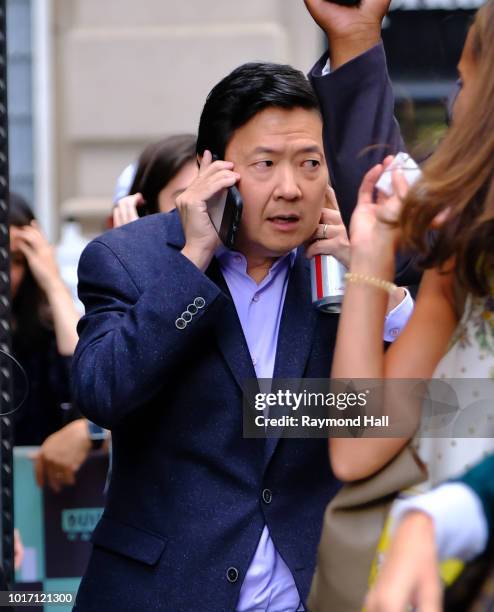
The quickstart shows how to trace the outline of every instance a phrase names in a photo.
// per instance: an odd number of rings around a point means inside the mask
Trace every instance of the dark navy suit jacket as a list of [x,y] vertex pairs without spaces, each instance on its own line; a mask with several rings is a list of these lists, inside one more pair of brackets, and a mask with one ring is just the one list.
[[[94,549],[77,597],[77,611],[109,611],[164,610],[172,612],[225,612],[234,610],[239,592],[265,523],[269,528],[274,544],[292,572],[302,599],[306,599],[313,573],[324,508],[340,486],[331,473],[326,440],[263,440],[242,438],[242,383],[256,376],[233,301],[214,260],[205,275],[180,253],[184,240],[178,213],[148,217],[107,233],[93,241],[84,251],[79,268],[79,294],[87,309],[79,327],[80,339],[73,362],[74,396],[85,416],[112,430],[113,470],[104,514],[93,535]],[[280,378],[306,377],[323,378],[329,376],[338,317],[319,313],[311,306],[309,265],[302,253],[298,254],[290,275],[279,334],[274,375]],[[400,146],[393,120],[381,47],[377,47],[351,65],[348,80],[361,82],[349,92],[339,89],[339,79],[349,71],[345,66],[316,87],[331,124],[342,97],[364,97],[370,106],[358,133],[366,144],[371,140],[393,142],[396,151]],[[343,190],[343,205],[355,198],[364,167],[352,176],[344,176],[356,152],[339,133],[337,140],[346,149],[332,152],[329,161],[336,186],[349,179],[353,185]],[[183,330],[175,323],[197,298],[205,303]],[[386,119],[376,119],[375,97],[389,106],[379,109]],[[382,159],[381,151],[367,157],[366,167]],[[371,62],[375,80],[367,77]]]

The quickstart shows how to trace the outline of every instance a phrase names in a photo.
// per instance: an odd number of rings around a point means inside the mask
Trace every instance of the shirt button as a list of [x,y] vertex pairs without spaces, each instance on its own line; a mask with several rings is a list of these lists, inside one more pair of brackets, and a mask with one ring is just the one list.
[[235,263],[239,264],[243,261],[242,260],[241,256],[238,255],[234,257],[234,259]]
[[264,489],[262,493],[262,498],[265,504],[270,504],[272,501],[272,493],[270,489]]
[[260,300],[260,295],[256,293],[253,297],[252,300],[252,301],[257,302]]
[[238,569],[234,567],[229,567],[226,573],[227,580],[231,583],[235,583],[238,579],[239,575]]
[[258,359],[254,358],[252,360],[253,365],[256,366],[257,364],[257,360]]

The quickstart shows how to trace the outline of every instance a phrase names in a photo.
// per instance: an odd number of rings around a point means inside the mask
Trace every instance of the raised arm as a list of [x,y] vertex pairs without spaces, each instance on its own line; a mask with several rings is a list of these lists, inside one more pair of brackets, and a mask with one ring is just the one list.
[[[314,19],[327,35],[329,54],[324,54],[311,71],[309,76],[320,102],[324,123],[324,142],[331,179],[337,195],[344,223],[348,228],[357,200],[358,190],[365,173],[388,155],[406,150],[394,112],[394,97],[387,69],[385,53],[381,41],[381,22],[389,7],[389,0],[363,0],[359,8],[341,6],[325,0],[306,0],[306,4]],[[413,258],[408,254],[398,254],[396,261],[396,281],[402,285],[418,283],[420,277],[413,267]],[[326,74],[326,64],[329,56],[331,70]]]
[[[391,228],[385,221],[396,217],[402,204],[398,198],[392,198],[384,205],[375,205],[372,199],[375,183],[382,170],[381,165],[367,173],[360,192],[359,202],[352,220],[350,233],[351,247],[351,261],[350,272],[355,280],[347,284],[339,325],[332,371],[332,378],[355,379],[429,379],[442,356],[446,351],[449,340],[457,322],[452,292],[453,272],[442,274],[435,270],[429,270],[424,275],[419,292],[415,309],[406,327],[390,349],[384,354],[382,340],[384,316],[389,293],[367,280],[374,279],[390,282],[394,276],[395,251],[399,231]],[[335,474],[344,480],[354,480],[366,477],[377,471],[392,459],[409,439],[407,438],[390,438],[330,439],[330,455]],[[395,189],[404,196],[407,189],[405,179],[395,176]],[[411,410],[417,406],[410,404]]]
[[390,0],[363,0],[359,7],[348,7],[324,0],[304,0],[308,10],[316,22],[326,34],[328,41],[328,46],[332,70],[336,70],[346,63],[366,52],[378,43],[381,38],[381,27],[382,21],[389,8]]
[[323,75],[328,55],[324,55],[311,71],[309,76],[320,102],[324,121],[324,141],[330,173],[345,224],[348,228],[351,215],[356,205],[358,189],[365,173],[388,155],[404,149],[398,125],[394,117],[394,99],[387,71],[385,54],[381,42],[381,22],[389,7],[389,0],[364,0],[358,9],[340,6],[326,0],[306,0],[306,4],[314,19],[327,35],[331,71]]

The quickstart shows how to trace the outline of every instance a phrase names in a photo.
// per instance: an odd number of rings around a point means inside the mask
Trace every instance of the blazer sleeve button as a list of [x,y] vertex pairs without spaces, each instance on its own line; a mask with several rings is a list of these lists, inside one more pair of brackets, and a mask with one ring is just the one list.
[[262,493],[262,498],[265,504],[270,504],[272,501],[272,491],[269,489],[264,489]]
[[196,307],[196,308],[200,309],[204,308],[204,307],[206,303],[204,299],[204,298],[199,296],[195,298],[193,303]]
[[238,569],[234,567],[230,567],[227,571],[226,576],[227,576],[227,580],[231,583],[235,583],[238,579],[239,575],[239,573]]
[[198,308],[193,304],[189,304],[187,308],[187,312],[194,316],[195,315],[197,314],[198,310]]
[[181,317],[175,321],[175,325],[177,329],[182,330],[187,326],[187,322]]

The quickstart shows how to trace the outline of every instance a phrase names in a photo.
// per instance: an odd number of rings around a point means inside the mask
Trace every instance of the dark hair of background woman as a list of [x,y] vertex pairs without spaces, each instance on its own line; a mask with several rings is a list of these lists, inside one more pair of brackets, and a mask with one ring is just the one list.
[[178,134],[166,138],[147,146],[141,154],[139,158],[135,177],[128,194],[142,193],[148,210],[148,215],[160,212],[158,204],[158,196],[161,191],[177,174],[187,163],[196,159],[196,136],[189,134]]
[[[26,268],[24,277],[13,300],[12,305],[13,332],[17,346],[37,344],[46,330],[51,328],[47,299],[35,280],[26,261]],[[26,200],[21,196],[15,193],[10,193],[9,202],[9,225],[19,227],[29,225],[35,217]]]

